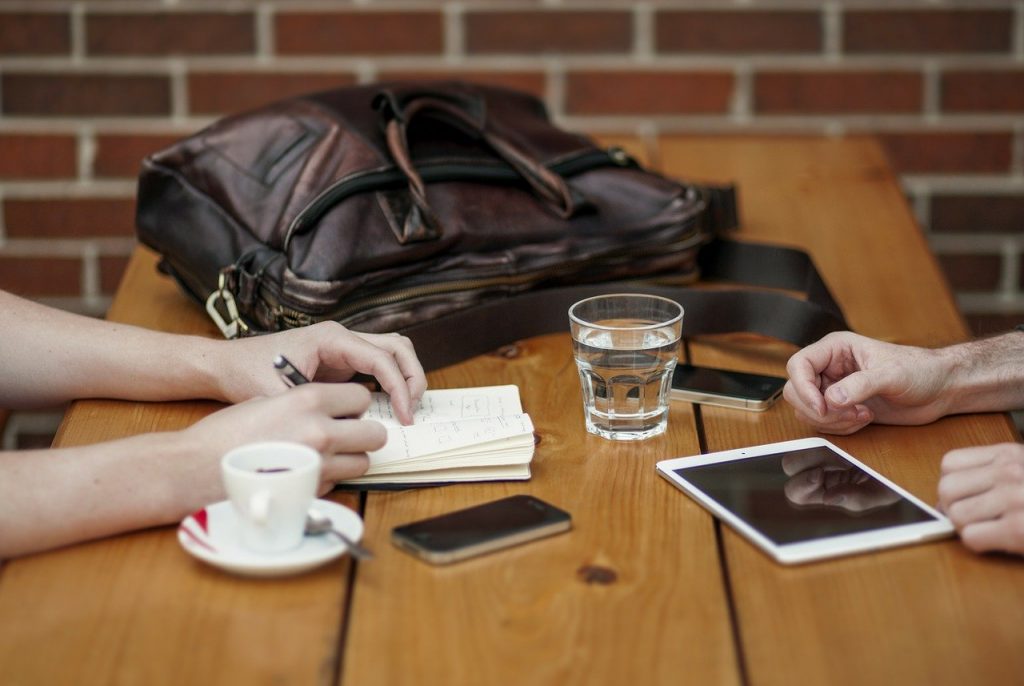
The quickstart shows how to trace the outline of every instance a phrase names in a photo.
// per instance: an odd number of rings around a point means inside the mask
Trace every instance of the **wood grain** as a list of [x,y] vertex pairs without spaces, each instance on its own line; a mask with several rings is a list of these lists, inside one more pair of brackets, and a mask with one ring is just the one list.
[[[165,527],[83,544],[7,562],[0,573],[0,682],[15,684],[330,684],[339,660],[341,630],[346,610],[350,563],[346,557],[304,576],[273,580],[254,580],[231,576],[196,561],[181,551],[174,527]],[[149,431],[171,430],[188,426],[221,406],[212,402],[143,403],[92,400],[73,403],[54,441],[57,446],[93,443]],[[156,329],[211,336],[219,335],[200,307],[186,300],[168,279],[155,277],[155,256],[145,249],[137,249],[108,317]],[[354,494],[335,494],[331,498],[356,509],[359,500]]]
[[[222,574],[189,558],[179,548],[172,527],[139,532],[7,562],[0,572],[0,662],[4,683],[433,684],[597,684],[1010,683],[1024,671],[1024,568],[1010,558],[974,556],[952,541],[791,568],[776,565],[654,474],[656,460],[700,452],[697,416],[689,403],[674,403],[668,435],[636,445],[616,445],[586,434],[567,334],[536,338],[431,374],[433,388],[517,383],[540,436],[532,481],[369,493],[365,507],[366,541],[378,557],[353,571],[347,559],[292,579],[253,581]],[[878,147],[871,140],[723,136],[666,138],[655,150],[647,141],[613,136],[604,140],[689,179],[739,181],[745,238],[808,247],[857,331],[897,342],[936,345],[963,339],[967,330]],[[573,532],[449,567],[431,567],[390,546],[390,529],[398,524],[522,491],[532,493],[572,512]],[[933,500],[939,458],[952,447],[1013,439],[1005,416],[951,417],[924,428],[875,427],[836,442],[926,499]],[[217,336],[202,310],[154,271],[154,255],[138,249],[109,316],[160,330]],[[88,401],[74,404],[56,440],[69,445],[188,425],[219,406],[208,402],[146,404]],[[702,407],[699,421],[711,450],[810,435],[782,404],[760,414]],[[747,335],[691,341],[690,354],[700,363],[782,373],[792,347]],[[331,497],[356,508],[355,496],[339,492]]]
[[[1024,565],[1007,558],[972,555],[954,540],[786,569],[776,564],[728,528],[724,534],[728,580],[736,604],[743,656],[752,684],[830,683],[985,684],[1012,683],[1024,670]],[[662,163],[671,174],[736,180],[741,190],[744,236],[803,246],[811,253],[855,329],[885,340],[935,346],[964,339],[967,333],[942,278],[876,145],[868,141],[680,139],[662,142]],[[832,441],[927,501],[934,503],[941,456],[952,448],[1016,439],[1011,426],[1003,415],[951,417],[924,427],[870,427],[851,437],[834,437]],[[710,452],[812,435],[783,402],[762,415],[704,406],[702,416]],[[706,340],[690,346],[697,363],[785,375],[785,361],[795,348],[761,341]],[[776,178],[765,182],[770,169]]]
[[[430,378],[435,386],[455,387],[500,382],[517,384],[540,436],[533,479],[529,483],[461,486],[370,496],[365,513],[379,540],[397,524],[511,494],[529,492],[572,513],[573,532],[450,567],[432,567],[396,549],[382,550],[380,563],[359,569],[342,682],[365,684],[572,684],[619,683],[643,674],[647,683],[669,682],[686,673],[698,683],[737,683],[738,675],[712,523],[705,513],[656,478],[653,464],[667,455],[697,450],[692,413],[686,403],[672,408],[669,435],[637,444],[619,445],[585,434],[577,375],[567,335],[538,337],[520,344],[514,359],[495,356],[448,368]],[[593,580],[604,573],[615,579],[608,584]]]

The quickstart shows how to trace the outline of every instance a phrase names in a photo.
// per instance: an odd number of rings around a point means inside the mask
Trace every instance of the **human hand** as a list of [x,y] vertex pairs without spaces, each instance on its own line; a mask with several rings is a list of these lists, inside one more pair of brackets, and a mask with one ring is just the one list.
[[1013,442],[993,445],[960,449],[947,452],[942,461],[942,474],[939,484],[939,505],[956,527],[964,544],[974,552],[999,551],[1024,554],[1024,446]]
[[219,465],[220,458],[231,449],[243,444],[260,441],[293,441],[310,446],[322,454],[321,492],[327,492],[338,481],[359,476],[369,467],[367,452],[383,447],[387,439],[386,430],[376,421],[357,419],[369,407],[370,393],[359,384],[329,384],[311,383],[271,397],[258,397],[223,409],[201,420],[182,432],[186,444],[191,446],[194,470],[185,480],[192,488],[215,487],[217,492],[206,496],[205,502],[212,502],[214,496],[221,496]]
[[830,334],[793,355],[787,365],[789,379],[782,393],[799,418],[823,433],[850,434],[872,422],[906,425],[926,424],[949,412],[944,394],[950,379],[949,363],[942,351],[886,343],[848,332]]
[[781,463],[784,472],[791,477],[784,486],[784,493],[789,501],[798,505],[821,505],[838,507],[853,512],[862,512],[891,504],[899,499],[899,495],[866,472],[843,460],[826,450],[817,450],[786,454]]
[[376,378],[383,390],[389,394],[396,415],[403,424],[411,424],[415,407],[426,388],[426,378],[409,338],[395,334],[370,334],[350,331],[336,322],[324,322],[310,326],[266,335],[218,343],[219,382],[225,401],[240,402],[256,396],[278,394],[286,388],[271,364],[276,355],[284,355],[311,381],[347,381],[356,373],[370,374]]

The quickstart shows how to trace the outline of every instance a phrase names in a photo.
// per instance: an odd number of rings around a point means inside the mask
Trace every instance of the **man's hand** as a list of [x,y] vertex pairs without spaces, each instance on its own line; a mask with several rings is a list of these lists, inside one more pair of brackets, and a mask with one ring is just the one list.
[[850,434],[872,422],[906,425],[926,424],[950,411],[945,393],[951,380],[952,354],[946,352],[886,343],[848,332],[831,334],[793,355],[787,365],[789,380],[784,389],[784,396],[799,418],[823,433]]
[[964,544],[975,552],[998,551],[1024,554],[1024,445],[1013,443],[960,449],[947,452],[942,461],[942,474],[939,486],[939,502],[941,508],[953,522]]

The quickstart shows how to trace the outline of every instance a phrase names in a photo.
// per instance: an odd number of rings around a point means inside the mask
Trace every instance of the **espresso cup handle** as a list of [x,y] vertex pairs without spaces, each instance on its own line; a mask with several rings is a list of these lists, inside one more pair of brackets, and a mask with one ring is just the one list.
[[271,495],[269,491],[264,490],[254,493],[249,500],[249,513],[253,522],[262,525],[267,524],[270,507]]

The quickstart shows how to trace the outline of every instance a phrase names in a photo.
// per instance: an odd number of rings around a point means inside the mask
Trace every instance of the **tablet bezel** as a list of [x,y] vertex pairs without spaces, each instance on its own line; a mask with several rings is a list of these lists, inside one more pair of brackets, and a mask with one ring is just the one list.
[[[945,516],[890,480],[825,439],[813,437],[660,461],[656,465],[657,473],[694,499],[714,516],[726,522],[747,539],[782,564],[795,564],[941,539],[954,534],[954,526]],[[684,477],[676,474],[674,470],[724,462],[734,461],[823,446],[863,470],[936,519],[932,521],[911,523],[864,532],[815,539],[798,543],[778,544],[762,534],[753,526],[733,513]]]

